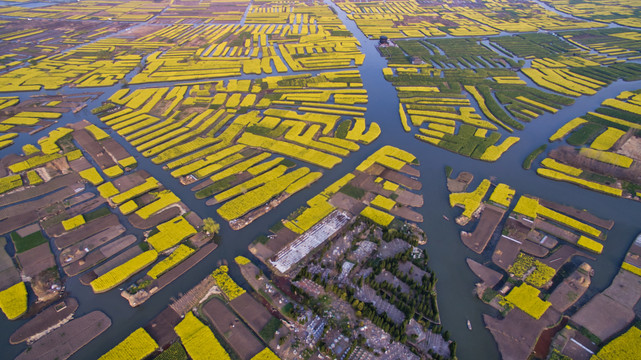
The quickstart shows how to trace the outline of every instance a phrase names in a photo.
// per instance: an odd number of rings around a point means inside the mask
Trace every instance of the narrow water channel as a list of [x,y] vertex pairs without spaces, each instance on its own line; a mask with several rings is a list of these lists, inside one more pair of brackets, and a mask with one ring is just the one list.
[[[448,165],[459,171],[470,171],[475,175],[474,188],[484,177],[509,184],[517,190],[517,196],[526,193],[584,209],[602,217],[615,219],[616,223],[605,244],[604,253],[595,261],[589,261],[596,273],[589,291],[590,296],[608,286],[617,271],[625,252],[641,227],[638,220],[641,204],[596,193],[568,184],[540,178],[532,171],[522,170],[521,163],[527,154],[546,141],[548,136],[567,120],[593,110],[605,99],[616,96],[621,91],[641,88],[641,82],[616,82],[593,95],[580,97],[573,106],[567,107],[554,115],[546,114],[526,125],[525,130],[514,134],[523,138],[496,163],[487,163],[463,157],[419,141],[402,130],[398,114],[398,100],[394,87],[384,79],[381,68],[386,67],[386,60],[380,56],[375,47],[376,41],[367,39],[354,23],[336,5],[326,0],[346,26],[357,38],[366,57],[363,65],[359,67],[364,86],[368,90],[369,101],[366,119],[380,124],[383,133],[378,140],[345,159],[331,171],[324,171],[324,176],[313,186],[298,193],[272,211],[240,231],[233,231],[215,212],[215,208],[206,206],[204,201],[195,199],[189,187],[183,186],[159,166],[142,157],[121,137],[113,132],[109,133],[139,160],[139,169],[145,170],[177,194],[194,211],[202,217],[212,217],[221,223],[222,242],[218,249],[176,281],[155,295],[141,307],[130,308],[117,289],[95,296],[89,287],[81,285],[76,277],[67,281],[67,291],[80,302],[77,317],[95,310],[103,310],[112,320],[113,324],[108,330],[74,355],[71,359],[90,359],[99,357],[137,328],[143,326],[164,309],[171,301],[197,284],[223,261],[232,262],[236,255],[250,256],[246,246],[273,224],[286,216],[319,191],[348,172],[373,152],[385,145],[394,145],[415,154],[419,158],[425,205],[420,211],[426,220],[421,226],[427,234],[430,265],[439,279],[437,286],[440,312],[443,324],[457,342],[459,359],[498,359],[499,355],[494,341],[482,322],[482,313],[494,313],[472,294],[477,280],[465,264],[465,258],[470,257],[482,262],[490,261],[463,247],[458,235],[460,228],[451,221],[444,221],[442,214],[453,220],[461,211],[449,208],[443,168]],[[65,114],[57,126],[85,119],[100,126],[100,120],[90,113],[90,109],[98,106],[122,85],[96,89],[105,93],[77,114]],[[21,146],[43,136],[45,132],[30,136],[22,133],[13,146],[0,152],[0,156],[19,151]],[[11,322],[0,320],[0,336],[4,344],[14,330],[25,321]],[[6,358],[12,358],[25,349],[24,345],[3,346]],[[235,266],[231,266],[231,276],[244,286],[241,275]],[[81,93],[83,89],[63,88],[59,92],[64,94]],[[472,320],[473,331],[469,331],[466,326],[466,319]],[[23,100],[33,92],[19,95]],[[152,84],[147,86],[165,86],[170,84]]]

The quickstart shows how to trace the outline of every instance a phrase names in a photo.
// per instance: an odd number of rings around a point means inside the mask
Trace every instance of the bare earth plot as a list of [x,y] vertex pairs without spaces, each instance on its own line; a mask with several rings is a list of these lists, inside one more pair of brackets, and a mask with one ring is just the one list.
[[126,231],[125,226],[120,225],[109,228],[90,236],[87,238],[61,251],[59,257],[60,262],[63,266],[67,266],[73,262],[77,261],[87,255],[87,251],[91,251],[109,242]]
[[178,324],[181,320],[181,316],[174,311],[171,307],[168,307],[153,319],[144,328],[157,342],[159,346],[164,348],[173,342],[178,337],[174,330],[174,326]]
[[474,232],[470,233],[462,233],[461,236],[463,243],[469,248],[478,253],[482,253],[492,237],[493,234],[505,213],[504,209],[486,203],[485,206]]
[[118,218],[114,213],[100,218],[98,221],[91,221],[83,226],[68,232],[54,240],[55,244],[58,249],[63,249],[102,231],[120,225]]
[[112,322],[105,314],[99,311],[95,311],[71,321],[50,333],[33,344],[30,349],[20,354],[16,359],[21,360],[57,359],[62,360],[69,358],[74,353],[110,327]]
[[520,359],[524,360],[528,358],[541,331],[555,324],[559,319],[561,314],[553,309],[549,309],[538,321],[516,307],[510,311],[504,319],[500,320],[486,314],[483,315],[483,320],[497,342],[500,351],[504,359],[516,360]]
[[620,271],[613,281],[611,286],[601,293],[598,294],[593,298],[574,315],[571,320],[576,323],[583,326],[602,340],[606,340],[617,333],[622,330],[634,320],[635,316],[634,307],[641,297],[641,278],[627,271]]
[[50,249],[49,243],[47,242],[21,253],[17,255],[24,274],[32,278],[48,268],[56,266],[56,262]]
[[479,277],[488,287],[493,288],[501,280],[503,276],[502,274],[483,265],[469,258],[466,260],[468,265],[475,275]]
[[5,289],[17,283],[21,280],[20,275],[14,265],[12,258],[6,253],[5,249],[7,242],[4,237],[0,237],[0,288]]
[[16,330],[10,337],[10,343],[15,344],[25,341],[32,336],[48,329],[69,316],[74,313],[78,307],[78,303],[75,298],[69,297],[59,303],[50,306],[41,312],[35,317]]
[[271,319],[272,317],[265,307],[257,301],[248,293],[243,294],[230,302],[231,307],[235,310],[256,333],[259,333]]
[[264,348],[262,344],[247,327],[243,324],[241,320],[236,317],[234,313],[230,311],[220,299],[215,298],[207,302],[203,307],[203,311],[207,317],[214,325],[217,331],[224,336],[226,341],[230,344],[236,353],[244,360],[249,360]]
[[85,270],[86,270],[106,260],[117,253],[136,242],[136,237],[130,234],[109,243],[96,250],[89,253],[84,257],[74,262],[67,265],[63,269],[67,275],[74,276]]

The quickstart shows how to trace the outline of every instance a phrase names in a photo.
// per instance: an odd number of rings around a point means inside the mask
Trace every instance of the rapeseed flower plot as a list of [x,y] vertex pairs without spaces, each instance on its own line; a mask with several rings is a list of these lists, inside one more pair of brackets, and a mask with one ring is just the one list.
[[218,285],[230,301],[245,293],[245,290],[238,286],[228,274],[228,267],[223,265],[214,271],[212,274]]
[[541,300],[539,297],[540,291],[537,289],[525,283],[517,287],[514,287],[506,297],[505,295],[505,300],[512,304],[534,318],[539,319],[547,310],[551,306],[550,302]]
[[166,258],[160,261],[151,268],[147,273],[152,279],[156,279],[163,274],[179,264],[193,254],[195,250],[181,243],[177,248],[173,250],[171,254]]
[[108,352],[99,358],[99,360],[117,360],[121,359],[140,360],[144,359],[149,355],[158,349],[158,345],[154,339],[142,328],[136,330],[125,339]]
[[153,262],[157,259],[158,253],[154,250],[148,250],[117,267],[98,277],[90,283],[94,293],[100,293],[105,292],[117,286]]
[[604,346],[597,354],[592,356],[591,360],[599,359],[610,360],[623,360],[636,358],[641,352],[641,329],[633,325],[630,329]]
[[20,282],[0,292],[0,309],[2,310],[9,320],[13,320],[24,314],[27,310],[27,291],[24,282]]
[[226,351],[218,341],[211,330],[195,317],[192,312],[188,312],[181,322],[173,328],[176,334],[180,337],[181,341],[190,357],[194,360],[207,360],[211,359],[222,360],[229,360],[230,358]]

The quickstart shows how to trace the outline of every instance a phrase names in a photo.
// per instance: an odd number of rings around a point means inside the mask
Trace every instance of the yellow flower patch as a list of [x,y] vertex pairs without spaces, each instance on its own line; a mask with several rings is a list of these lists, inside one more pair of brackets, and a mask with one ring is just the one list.
[[594,140],[590,146],[593,149],[597,150],[606,151],[610,149],[626,132],[622,130],[612,127],[608,127],[606,131],[602,133]]
[[389,181],[385,181],[383,184],[383,188],[384,190],[395,191],[399,188],[399,185],[393,182]]
[[174,330],[180,339],[191,359],[196,360],[209,360],[213,359],[220,360],[230,360],[229,356],[225,350],[218,341],[211,330],[195,317],[192,312],[188,312],[179,324],[174,327]]
[[241,265],[246,265],[251,263],[251,261],[245,257],[241,256],[238,256],[234,259],[237,264],[243,266]]
[[450,206],[453,207],[457,205],[462,205],[465,209],[462,215],[467,217],[471,217],[474,212],[478,209],[489,188],[491,184],[489,180],[483,179],[477,188],[477,189],[471,192],[453,193],[449,195]]
[[257,207],[268,202],[271,199],[286,190],[289,186],[309,173],[309,168],[302,167],[267,182],[263,185],[234,198],[221,206],[217,211],[219,215],[228,221],[242,216]]
[[135,213],[143,219],[148,219],[152,215],[157,212],[167,207],[180,201],[180,198],[175,195],[174,193],[169,190],[165,190],[157,193],[157,199],[153,202],[143,207]]
[[600,243],[596,241],[585,236],[580,236],[579,241],[578,239],[577,245],[578,245],[586,249],[598,254],[601,254],[603,249],[603,245]]
[[539,203],[537,199],[532,198],[524,196],[521,196],[514,209],[513,208],[513,212],[518,213],[524,215],[533,219],[537,219],[538,213]]
[[174,246],[180,242],[185,238],[196,233],[196,229],[185,219],[181,216],[178,217],[158,225],[157,228],[159,232],[149,237],[147,241],[153,248],[160,252],[161,252]]
[[125,168],[130,167],[131,167],[137,164],[137,160],[132,156],[131,156],[124,159],[118,161],[119,165]]
[[104,173],[111,178],[117,177],[123,174],[123,172],[122,168],[118,165],[115,165],[113,166],[103,170]]
[[228,274],[228,267],[224,265],[214,271],[212,274],[218,286],[228,298],[231,301],[245,293],[245,290],[238,286]]
[[39,166],[61,157],[61,154],[53,153],[55,154],[42,155],[38,156],[34,156],[26,160],[13,164],[7,167],[14,173],[19,173]]
[[267,347],[250,359],[253,360],[279,360],[281,359],[268,348]]
[[416,160],[415,156],[410,153],[392,146],[383,146],[383,147],[370,156],[355,168],[357,170],[363,172],[367,170],[372,165],[376,163],[395,170],[399,170],[404,166]]
[[541,176],[557,180],[564,181],[577,184],[588,188],[608,194],[616,196],[622,196],[622,189],[609,186],[605,185],[595,182],[567,175],[563,173],[548,169],[539,168],[537,170],[537,174],[541,175]]
[[172,252],[168,257],[160,261],[151,268],[147,273],[152,279],[156,279],[163,274],[176,266],[193,254],[195,250],[183,244],[182,244],[172,251]]
[[0,178],[0,193],[4,193],[11,190],[21,186],[23,185],[23,182],[21,176],[16,174],[17,175],[11,175],[4,177]]
[[579,176],[584,172],[581,169],[560,163],[553,159],[549,158],[546,158],[541,161],[541,165],[554,170],[560,171],[569,175],[574,176]]
[[543,286],[553,278],[556,272],[553,268],[541,262],[533,257],[520,252],[518,258],[510,267],[508,271],[518,278],[523,279],[524,275],[529,274],[524,280],[529,284],[535,287],[539,287]]
[[133,198],[141,195],[156,188],[160,185],[156,179],[152,177],[148,177],[144,183],[128,190],[122,193],[116,195],[111,199],[115,204],[120,204]]
[[388,211],[392,209],[396,204],[397,203],[393,200],[380,195],[377,195],[371,202],[371,204],[375,206],[383,209]]
[[85,220],[82,214],[63,221],[62,220],[62,224],[65,230],[68,231],[78,227],[84,224],[85,224]]
[[43,180],[38,174],[35,170],[33,170],[27,172],[27,177],[30,185],[37,185],[43,182]]
[[511,136],[506,139],[499,145],[495,145],[489,146],[481,156],[481,160],[494,162],[499,159],[505,151],[506,151],[513,145],[521,139],[518,137]]
[[411,130],[410,126],[408,125],[408,121],[407,116],[403,108],[403,107],[402,103],[399,103],[399,113],[401,120],[402,125],[405,132],[410,132]]
[[626,262],[623,262],[621,268],[624,270],[626,270],[635,274],[641,277],[641,268],[635,266]]
[[544,301],[539,298],[540,291],[537,289],[525,283],[517,287],[513,288],[505,298],[506,300],[526,313],[536,319],[539,319],[551,305],[549,301]]
[[88,181],[92,184],[97,186],[97,185],[101,184],[104,180],[102,177],[94,167],[88,169],[80,171],[79,174],[81,177]]
[[598,161],[614,165],[625,168],[629,168],[633,163],[633,159],[624,155],[619,154],[612,152],[596,150],[591,148],[581,148],[580,153],[582,155],[592,159],[598,160]]
[[132,200],[130,200],[125,203],[121,205],[120,205],[119,209],[123,215],[127,215],[131,213],[137,209],[138,207],[138,205]]
[[68,161],[71,161],[76,160],[82,157],[83,157],[82,151],[78,149],[77,149],[64,154]]
[[302,234],[303,233],[320,221],[332,212],[336,208],[327,202],[328,197],[319,194],[307,201],[308,208],[304,210],[301,214],[291,221],[287,220],[284,221],[284,226],[298,234]]
[[24,314],[27,310],[27,300],[28,302],[26,287],[24,282],[20,282],[0,292],[0,309],[2,310],[9,320],[13,320]]
[[495,188],[491,195],[489,200],[496,203],[506,207],[509,207],[515,193],[514,189],[507,185],[500,182]]
[[623,334],[613,340],[602,348],[597,354],[592,356],[591,360],[603,359],[614,360],[625,360],[638,358],[639,354],[641,354],[641,330],[635,326],[633,326]]
[[32,155],[41,151],[34,145],[32,144],[27,144],[22,147],[22,149],[23,153],[28,156],[28,155]]
[[359,214],[372,220],[376,223],[383,226],[387,226],[394,220],[394,216],[379,210],[373,208],[368,206]]
[[137,360],[142,360],[155,351],[159,347],[155,340],[142,328],[138,328],[124,340],[108,352],[99,358],[99,360],[118,360],[122,359]]
[[552,135],[550,136],[549,141],[552,142],[561,139],[567,135],[569,133],[581,125],[587,122],[587,121],[581,118],[575,118],[562,126]]
[[111,182],[107,182],[97,187],[97,189],[102,197],[106,199],[107,199],[119,193],[119,191]]
[[61,150],[56,143],[60,139],[73,131],[73,129],[65,127],[61,127],[50,132],[48,137],[45,137],[38,140],[38,144],[41,146],[43,154],[52,154],[56,153]]
[[154,250],[149,250],[133,258],[121,265],[98,277],[90,283],[94,293],[100,293],[105,292],[117,286],[153,262],[157,259],[158,253]]
[[93,124],[86,127],[84,129],[91,133],[96,140],[102,140],[110,137],[106,132],[95,125],[93,125]]

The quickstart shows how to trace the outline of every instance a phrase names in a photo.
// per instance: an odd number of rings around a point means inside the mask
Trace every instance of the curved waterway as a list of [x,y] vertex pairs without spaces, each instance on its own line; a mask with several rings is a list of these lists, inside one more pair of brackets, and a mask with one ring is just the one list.
[[[616,273],[627,249],[640,229],[638,215],[641,211],[640,203],[599,194],[568,184],[541,178],[532,171],[521,170],[521,161],[535,148],[542,144],[562,123],[596,109],[604,99],[616,96],[621,91],[641,88],[641,82],[616,82],[592,96],[584,96],[554,115],[543,115],[515,134],[523,138],[496,163],[487,163],[463,157],[419,141],[402,130],[398,114],[398,100],[394,87],[383,78],[381,69],[386,66],[386,60],[379,55],[375,47],[376,41],[369,40],[341,10],[328,1],[347,27],[358,39],[366,56],[364,63],[359,69],[369,96],[366,120],[378,122],[382,128],[382,134],[378,140],[345,159],[331,171],[324,171],[324,176],[313,186],[298,193],[275,209],[240,231],[233,231],[215,212],[215,208],[206,206],[204,201],[195,199],[189,187],[183,186],[159,166],[138,154],[123,138],[110,131],[112,136],[139,160],[139,169],[145,170],[177,194],[188,206],[202,217],[212,217],[221,223],[222,243],[215,251],[179,279],[156,294],[140,307],[131,308],[117,289],[95,296],[90,288],[80,284],[77,277],[66,280],[68,294],[78,299],[79,305],[76,318],[97,309],[104,312],[113,320],[110,328],[74,355],[71,359],[90,359],[99,357],[137,328],[146,324],[176,298],[194,286],[223,262],[232,262],[236,255],[252,257],[246,247],[258,236],[265,233],[270,226],[296,209],[308,199],[355,167],[369,155],[384,145],[395,145],[414,154],[419,158],[425,205],[420,211],[426,220],[421,226],[427,234],[430,265],[438,277],[437,289],[441,320],[457,342],[459,359],[499,359],[497,347],[482,321],[482,313],[496,313],[473,295],[474,285],[478,280],[466,266],[465,260],[468,256],[485,263],[489,258],[478,255],[462,245],[458,235],[461,228],[451,221],[443,220],[443,214],[453,220],[461,211],[449,207],[444,171],[446,165],[452,166],[456,172],[466,170],[476,175],[472,189],[484,178],[509,184],[517,190],[517,195],[530,194],[589,211],[598,216],[615,219],[616,223],[605,242],[604,252],[594,261],[588,261],[596,270],[588,297],[606,288]],[[64,114],[57,126],[86,119],[100,126],[100,120],[88,111],[97,106],[121,86],[93,89],[105,93],[77,114]],[[0,342],[6,358],[12,358],[25,349],[26,345],[8,346],[10,333],[26,321],[10,322],[3,318],[0,322]],[[21,134],[14,145],[0,152],[0,156],[19,151],[21,146],[45,135],[47,131],[31,135]],[[247,288],[236,266],[230,266],[231,277]],[[64,94],[81,93],[83,89],[64,88],[57,92]],[[466,325],[469,318],[474,330],[469,331]],[[34,93],[24,93],[19,95],[23,99]]]

